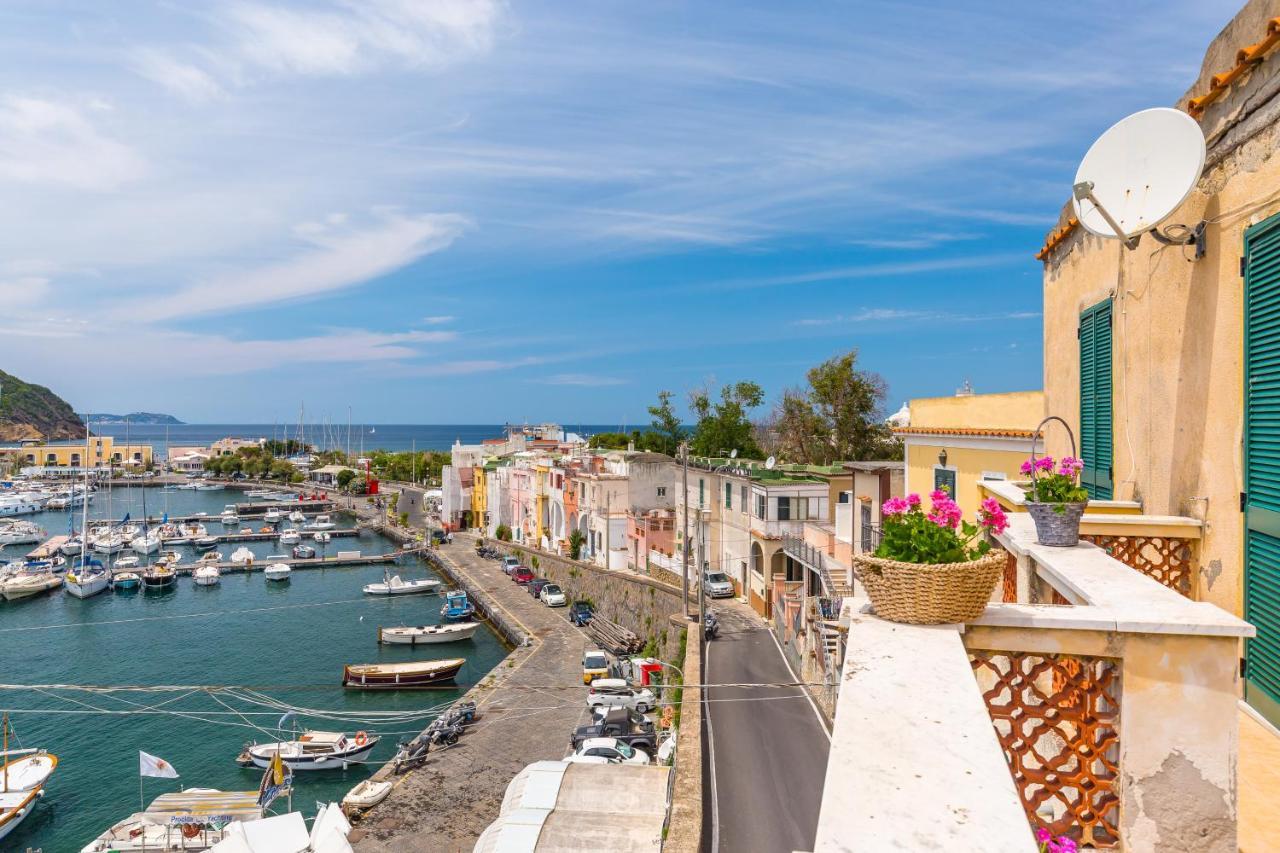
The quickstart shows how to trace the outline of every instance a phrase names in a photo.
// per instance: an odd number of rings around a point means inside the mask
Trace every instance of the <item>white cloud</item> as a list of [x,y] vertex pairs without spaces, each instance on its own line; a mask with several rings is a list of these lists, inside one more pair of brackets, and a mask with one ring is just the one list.
[[815,283],[820,282],[915,275],[925,273],[991,267],[1019,263],[1025,264],[1027,256],[1025,252],[965,256],[930,260],[854,265],[810,272],[749,279],[739,279],[708,283],[702,289],[715,290],[735,290]]
[[144,161],[132,148],[103,134],[84,113],[71,104],[42,98],[9,95],[0,97],[0,184],[7,181],[94,191],[111,190],[138,178],[146,171]]
[[403,267],[452,243],[466,227],[466,219],[452,214],[388,215],[379,224],[359,230],[334,231],[326,227],[307,230],[306,235],[313,248],[271,265],[219,276],[180,290],[169,296],[156,296],[122,306],[118,315],[151,321],[236,310],[336,291],[357,285]]
[[453,322],[456,318],[451,315],[438,315],[432,316],[424,317],[421,322],[427,325],[443,325]]
[[907,322],[922,324],[939,322],[954,323],[1004,322],[1037,319],[1042,316],[1041,312],[1031,311],[1018,311],[983,314],[966,314],[947,311],[935,311],[889,308],[864,308],[849,314],[835,314],[792,321],[792,326],[816,327],[870,323]]
[[43,276],[23,276],[9,279],[0,279],[0,309],[11,310],[15,306],[28,306],[42,301],[48,289],[49,279]]
[[224,97],[226,92],[213,75],[193,64],[178,59],[165,51],[153,48],[142,48],[135,54],[133,66],[137,73],[159,84],[188,101],[199,102]]
[[627,384],[627,380],[615,377],[578,373],[560,373],[548,377],[539,381],[546,384],[591,387],[600,387]]

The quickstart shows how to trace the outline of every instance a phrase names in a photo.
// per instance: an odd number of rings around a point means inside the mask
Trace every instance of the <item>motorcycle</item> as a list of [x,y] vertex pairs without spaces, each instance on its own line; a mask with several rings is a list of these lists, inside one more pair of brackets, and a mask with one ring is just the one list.
[[424,732],[411,740],[400,744],[392,765],[393,773],[398,774],[421,764],[426,758],[432,746],[452,745],[457,743],[466,726],[474,721],[476,713],[476,703],[468,701],[457,704],[433,721]]
[[720,628],[718,617],[711,611],[707,611],[703,627],[704,638],[707,641],[715,640],[718,635]]

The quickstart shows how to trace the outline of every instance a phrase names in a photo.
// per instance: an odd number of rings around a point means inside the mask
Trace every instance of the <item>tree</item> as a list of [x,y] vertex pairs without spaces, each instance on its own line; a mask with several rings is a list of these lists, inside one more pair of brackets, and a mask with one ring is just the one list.
[[576,560],[580,558],[582,547],[585,541],[585,536],[580,529],[575,528],[570,533],[568,540],[570,548],[570,558]]
[[758,458],[762,452],[755,438],[753,425],[748,417],[749,410],[756,408],[763,402],[763,390],[756,382],[743,381],[719,388],[719,399],[714,399],[710,387],[690,392],[690,408],[698,419],[691,441],[691,451],[697,455],[717,456],[735,449],[744,457]]
[[499,524],[495,530],[495,537],[499,540],[509,542],[512,538],[512,532],[509,526],[505,524]]
[[627,434],[619,432],[605,432],[592,435],[588,443],[590,448],[613,449],[626,449],[632,437]]
[[762,426],[762,443],[771,454],[788,461],[809,464],[823,464],[829,460],[830,454],[829,430],[809,400],[805,390],[793,388],[786,390],[774,409],[770,417]]
[[343,469],[337,473],[336,482],[340,489],[345,490],[357,476],[356,471],[349,469]]
[[676,455],[680,443],[685,439],[686,433],[671,403],[673,396],[671,391],[663,390],[658,392],[658,405],[648,407],[648,412],[652,418],[652,429],[646,433],[646,437],[651,439],[646,448],[672,456]]

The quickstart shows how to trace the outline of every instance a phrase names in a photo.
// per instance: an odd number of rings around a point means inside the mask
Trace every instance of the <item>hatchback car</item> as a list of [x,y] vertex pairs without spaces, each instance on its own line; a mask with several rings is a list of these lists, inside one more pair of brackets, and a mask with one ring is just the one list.
[[735,593],[733,583],[723,572],[705,572],[703,578],[706,594],[713,598],[733,597]]
[[520,566],[512,571],[511,576],[513,581],[520,585],[526,585],[535,579],[533,572],[527,567]]
[[645,713],[656,706],[657,701],[653,692],[646,688],[633,688],[625,679],[605,678],[597,678],[591,682],[587,698],[588,708],[611,707],[626,707],[641,713]]
[[551,582],[547,579],[543,578],[536,578],[527,585],[527,590],[531,596],[536,598],[540,596],[541,590]]
[[520,561],[518,557],[508,555],[503,558],[502,568],[505,574],[511,574],[514,569],[520,566]]
[[559,586],[555,584],[547,584],[541,590],[539,596],[543,603],[550,607],[558,607],[565,606],[567,602],[566,596]]
[[615,738],[604,737],[585,740],[575,751],[573,756],[594,757],[604,758],[610,763],[620,763],[640,765],[647,765],[652,762],[649,754]]

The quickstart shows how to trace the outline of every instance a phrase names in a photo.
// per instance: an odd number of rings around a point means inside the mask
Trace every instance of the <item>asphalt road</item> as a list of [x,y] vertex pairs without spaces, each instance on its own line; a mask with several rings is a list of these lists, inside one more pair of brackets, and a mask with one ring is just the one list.
[[[709,692],[711,778],[716,806],[711,817],[719,826],[712,833],[712,853],[747,851],[763,853],[788,853],[813,849],[830,741],[802,688],[713,688]],[[766,627],[744,604],[718,605],[714,607],[722,622],[719,638],[708,644],[705,680],[709,683],[775,683],[796,681]],[[714,701],[746,698],[762,701]]]

